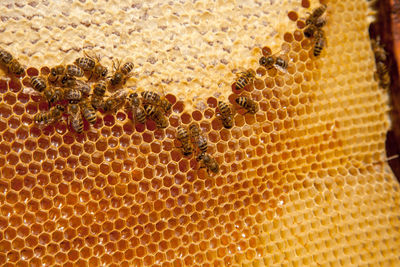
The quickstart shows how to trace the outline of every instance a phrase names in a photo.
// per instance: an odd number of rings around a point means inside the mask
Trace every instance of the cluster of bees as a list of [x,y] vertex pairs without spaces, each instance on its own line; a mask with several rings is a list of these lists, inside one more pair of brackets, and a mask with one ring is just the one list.
[[[148,118],[152,119],[158,128],[166,128],[169,124],[166,114],[170,112],[172,105],[167,99],[154,92],[144,91],[139,94],[130,89],[122,88],[132,74],[134,66],[133,62],[127,62],[121,65],[119,61],[113,63],[114,74],[108,76],[108,69],[100,64],[100,59],[97,55],[91,56],[85,52],[83,57],[77,58],[73,64],[63,65],[58,65],[50,69],[50,73],[46,76],[34,76],[29,80],[34,93],[41,94],[48,104],[50,110],[34,115],[34,122],[40,125],[46,125],[60,120],[65,112],[68,116],[68,123],[75,132],[82,133],[85,119],[91,126],[97,122],[97,110],[105,112],[115,112],[124,106],[131,110],[135,122],[144,124]],[[215,173],[219,172],[218,162],[207,153],[208,143],[197,124],[191,124],[190,129],[190,135],[182,125],[177,129],[177,138],[182,144],[182,151],[185,156],[191,155],[195,149],[192,144],[196,144],[198,153],[196,159],[203,163],[201,168],[205,167],[209,171]],[[22,75],[25,71],[21,64],[7,51],[0,49],[0,64],[14,75]],[[115,91],[114,93],[106,97],[106,91]],[[88,81],[95,81],[93,85],[89,86]],[[227,114],[225,109],[221,108],[223,114]],[[82,78],[87,76],[87,82]]]
[[[182,152],[184,156],[188,156],[192,155],[195,150],[197,154],[196,160],[204,162],[203,163],[206,168],[214,173],[219,173],[219,166],[216,160],[207,153],[208,146],[208,142],[206,138],[202,133],[199,127],[196,123],[192,123],[189,127],[189,131],[185,126],[179,126],[177,130],[177,139],[181,142],[181,146]],[[193,143],[195,145],[195,149],[194,147]]]
[[305,29],[303,33],[308,38],[314,38],[314,44],[313,53],[315,57],[319,56],[321,53],[325,45],[326,41],[325,33],[322,28],[326,24],[326,20],[323,16],[328,6],[324,4],[313,10],[313,12],[309,15],[305,21],[307,27]]
[[[91,125],[96,124],[97,118],[96,110],[102,109],[104,111],[115,111],[125,101],[127,93],[125,89],[118,90],[111,96],[104,98],[107,88],[123,85],[129,77],[133,68],[133,63],[127,62],[121,66],[119,61],[117,67],[113,64],[114,73],[111,77],[107,77],[108,72],[107,68],[101,65],[98,55],[90,56],[85,53],[85,57],[76,58],[74,64],[62,65],[56,66],[50,69],[50,73],[46,77],[42,76],[35,76],[31,77],[30,82],[33,90],[42,95],[49,105],[49,110],[45,112],[35,115],[34,120],[36,124],[48,124],[56,121],[60,119],[64,113],[68,113],[68,120],[70,125],[76,132],[81,133],[84,127],[83,118]],[[91,80],[96,81],[92,89],[90,85],[82,79],[85,75]]]
[[[39,124],[49,124],[61,118],[64,112],[68,114],[69,123],[74,131],[81,133],[83,130],[83,118],[91,125],[96,124],[97,118],[96,110],[101,110],[105,112],[115,112],[126,104],[133,112],[135,120],[140,123],[145,123],[147,118],[153,119],[159,128],[166,128],[168,125],[168,121],[164,115],[171,109],[171,104],[165,99],[160,97],[157,93],[148,91],[142,92],[141,98],[136,93],[129,89],[121,88],[115,91],[112,95],[105,97],[107,90],[117,88],[125,84],[131,75],[134,65],[131,61],[121,64],[118,60],[116,65],[113,61],[114,74],[107,78],[108,69],[100,64],[100,60],[98,56],[92,57],[85,53],[85,57],[77,58],[74,63],[66,66],[60,65],[53,67],[47,77],[37,76],[31,77],[31,85],[34,90],[42,94],[49,104],[49,111],[37,114],[34,118],[34,121]],[[96,80],[92,89],[86,82],[80,79],[86,74],[89,80]],[[66,107],[60,104],[66,101]]]
[[371,43],[372,49],[374,53],[375,58],[375,62],[377,71],[375,73],[375,77],[379,82],[379,86],[384,89],[389,89],[391,82],[389,71],[386,62],[387,64],[387,53],[380,43],[380,38],[376,39],[371,39]]

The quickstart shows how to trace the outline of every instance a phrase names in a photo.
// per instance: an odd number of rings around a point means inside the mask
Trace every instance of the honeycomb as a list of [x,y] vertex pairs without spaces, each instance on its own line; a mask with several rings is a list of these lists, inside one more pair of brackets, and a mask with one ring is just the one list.
[[[361,0],[328,1],[326,32],[328,42],[320,57],[313,57],[312,40],[304,38],[302,31],[306,14],[319,5],[319,1],[170,1],[133,1],[129,3],[114,1],[3,1],[0,5],[2,23],[0,45],[14,54],[27,69],[27,76],[21,80],[3,73],[0,82],[0,265],[5,266],[277,266],[399,266],[400,228],[399,185],[385,159],[385,133],[390,129],[388,95],[374,79],[375,63],[368,36],[368,2]],[[163,87],[167,98],[173,105],[167,129],[158,129],[150,122],[145,125],[134,124],[129,114],[121,110],[114,114],[98,114],[97,124],[80,134],[73,132],[64,121],[43,127],[34,124],[32,116],[47,109],[41,98],[24,91],[26,77],[48,73],[48,68],[60,63],[69,63],[82,54],[82,49],[90,49],[102,55],[104,64],[110,64],[113,57],[131,59],[135,64],[136,75],[127,85],[137,91]],[[237,93],[232,90],[236,72],[246,68],[258,70],[253,85],[245,87],[245,93],[259,103],[260,111],[254,115],[239,113],[235,115],[233,129],[223,129],[215,109],[219,100],[233,103]],[[209,153],[219,162],[220,174],[208,174],[193,157],[183,157],[175,139],[176,127],[197,122],[209,141]],[[267,71],[258,65],[259,56],[278,52],[290,59],[287,73],[274,69]]]

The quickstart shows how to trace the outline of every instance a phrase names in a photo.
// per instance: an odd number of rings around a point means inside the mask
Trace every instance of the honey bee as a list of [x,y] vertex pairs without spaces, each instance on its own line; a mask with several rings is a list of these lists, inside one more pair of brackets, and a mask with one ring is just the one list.
[[122,85],[126,83],[126,82],[132,74],[131,71],[133,70],[134,64],[131,62],[127,62],[121,66],[120,65],[121,63],[118,59],[117,64],[118,66],[116,67],[114,61],[113,64],[113,70],[115,71],[113,75],[110,80],[111,85],[113,86]]
[[11,62],[13,58],[13,56],[8,51],[1,49],[0,50],[0,60],[1,64],[5,66]]
[[101,97],[97,97],[99,96],[92,95],[90,100],[91,102],[92,107],[96,110],[99,109],[103,109],[103,111],[105,107],[105,103],[103,98]]
[[315,40],[314,49],[313,53],[315,57],[317,57],[321,54],[322,50],[325,45],[326,40],[324,32],[322,29],[319,29],[315,34]]
[[157,105],[160,99],[160,97],[157,93],[149,91],[140,92],[144,102],[147,103],[154,105]]
[[80,106],[82,111],[83,117],[92,125],[96,123],[97,119],[96,111],[95,110],[92,106],[90,102],[87,100],[83,100],[85,101],[80,102]]
[[242,90],[242,89],[253,81],[255,77],[256,73],[253,69],[247,69],[249,70],[240,73],[236,81],[235,88],[237,90]]
[[241,96],[235,99],[235,100],[238,105],[247,110],[248,113],[255,114],[259,110],[258,103],[244,96]]
[[377,72],[376,70],[375,77],[378,79],[380,87],[384,89],[388,89],[390,87],[391,81],[389,71],[385,63],[378,61],[380,62],[376,62]]
[[95,79],[100,78],[104,78],[107,76],[108,72],[107,68],[101,65],[100,62],[100,57],[96,54],[93,56],[88,55],[85,50],[84,53],[85,57],[81,57],[76,59],[74,63],[84,71],[90,71],[90,77],[87,79],[90,80],[93,76]]
[[16,75],[22,75],[24,72],[25,71],[21,64],[15,59],[12,59],[8,64],[7,66],[9,71],[10,72]]
[[68,114],[70,115],[69,120],[71,126],[77,133],[81,133],[83,130],[84,125],[83,122],[82,116],[80,110],[80,108],[78,104],[70,104],[68,107]]
[[0,50],[0,63],[5,67],[7,67],[8,71],[16,75],[20,75],[24,73],[25,70],[24,69],[17,59],[14,58],[8,51],[1,49]]
[[61,118],[64,111],[64,107],[60,105],[55,105],[57,106],[51,107],[49,111],[43,113],[39,113],[34,116],[34,119],[35,123],[40,124],[48,124],[60,119]]
[[156,124],[158,128],[165,128],[168,126],[168,122],[167,118],[163,115],[162,111],[157,106],[149,105],[144,105],[144,109],[146,114],[146,116],[150,117]]
[[61,81],[62,79],[66,79],[66,77],[64,77],[65,67],[62,65],[58,65],[56,66],[51,68],[48,77],[48,82],[53,84],[57,82],[57,81]]
[[81,99],[82,98],[82,94],[80,90],[74,87],[70,87],[66,89],[65,88],[64,94],[64,98],[72,104],[78,103]]
[[229,129],[233,127],[233,115],[231,107],[229,106],[225,103],[219,100],[218,105],[219,112],[217,116],[221,118],[222,123],[225,128]]
[[82,94],[83,95],[87,96],[87,94],[88,96],[91,90],[91,88],[86,82],[79,80],[75,80],[75,83],[74,88],[78,89]]
[[201,134],[200,128],[199,127],[196,123],[192,123],[189,127],[190,136],[193,143],[196,143],[198,140]]
[[317,19],[321,17],[325,12],[327,8],[327,6],[326,4],[322,4],[322,5],[315,9],[313,11],[308,17],[306,20],[306,25],[315,24],[316,24]]
[[219,172],[219,166],[216,160],[207,153],[201,153],[197,158],[198,161],[202,161],[203,164],[204,165],[199,168],[207,168],[207,171],[210,171],[216,174]]
[[197,144],[197,146],[199,149],[201,154],[204,153],[206,153],[208,148],[208,143],[206,137],[202,134],[200,129],[198,125],[195,123],[194,123],[189,126],[190,135],[192,140],[192,143]]
[[45,90],[47,86],[46,82],[42,77],[38,76],[33,76],[30,81],[33,89],[38,92],[41,92]]
[[[139,107],[137,107],[134,111],[135,120],[139,122],[140,123],[145,124],[146,120],[146,113],[143,107],[141,106]],[[165,125],[164,129],[166,127]]]
[[379,62],[377,61],[385,62],[387,59],[387,53],[380,43],[380,37],[378,37],[377,40],[372,39],[371,41],[372,49],[374,53],[376,61]]
[[152,105],[144,105],[144,110],[145,108],[146,115],[151,117],[155,115],[156,113],[157,107],[156,107]]
[[143,97],[143,102],[146,103],[153,105],[159,106],[165,113],[168,113],[170,110],[172,106],[170,102],[166,99],[164,97],[160,97],[157,93],[149,91],[145,91],[141,93],[142,99]]
[[131,93],[128,97],[129,103],[132,108],[135,121],[137,121],[140,123],[144,124],[146,121],[146,113],[144,109],[140,104],[141,104],[141,102],[139,98],[137,93]]
[[266,57],[264,56],[262,56],[259,61],[259,64],[267,69],[271,69],[274,67],[278,67],[282,70],[286,70],[288,66],[288,62],[283,59],[284,58],[273,56],[275,55],[271,55]]
[[125,103],[125,101],[129,92],[125,89],[120,89],[106,99],[104,105],[104,111],[108,112],[109,111],[115,112],[117,110],[122,107]]
[[182,152],[184,156],[188,156],[192,154],[193,152],[193,148],[191,143],[190,140],[188,132],[185,127],[181,126],[180,125],[177,129],[177,139],[181,142],[181,146]]
[[129,73],[133,70],[134,64],[131,62],[126,62],[121,68],[121,72],[126,75]]
[[82,70],[87,71],[92,70],[95,66],[96,62],[91,57],[87,56],[86,52],[84,52],[85,56],[86,57],[81,57],[76,59],[74,62],[74,64],[75,64],[81,68]]
[[70,64],[69,63],[66,67],[66,75],[72,77],[83,77],[84,75],[84,71],[78,66]]
[[100,108],[104,109],[104,102],[103,98],[106,91],[106,87],[107,85],[105,81],[99,81],[99,82],[95,84],[93,89],[93,93],[91,97],[91,102],[92,106],[96,109],[100,109]]
[[315,25],[314,23],[309,25],[304,31],[304,35],[308,38],[309,38],[313,37],[315,32],[322,28],[326,23],[326,19],[321,17],[316,20]]
[[273,68],[273,66],[275,62],[275,58],[271,56],[265,57],[266,56],[262,56],[259,61],[259,64],[267,69],[269,69]]
[[283,59],[279,57],[277,57],[275,63],[275,65],[281,68],[282,69],[287,69],[288,65],[288,62]]
[[99,81],[99,82],[95,84],[93,90],[93,94],[100,97],[103,97],[106,91],[107,85],[105,81]]
[[43,94],[49,105],[51,105],[62,100],[64,97],[64,89],[60,87],[47,87],[43,92]]

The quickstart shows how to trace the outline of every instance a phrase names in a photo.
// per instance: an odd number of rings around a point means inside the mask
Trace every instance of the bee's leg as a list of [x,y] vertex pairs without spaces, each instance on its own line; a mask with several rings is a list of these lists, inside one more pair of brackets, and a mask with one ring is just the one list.
[[98,62],[100,62],[101,58],[99,54],[94,54],[94,59]]
[[83,53],[85,57],[90,58],[91,58],[86,51],[87,50],[83,50]]
[[[117,70],[115,66],[116,65],[114,60],[112,60],[112,68],[115,72]],[[117,60],[117,59],[116,58],[116,60]]]
[[49,109],[51,107],[52,103],[53,102],[51,96],[49,99],[46,98]]
[[88,79],[88,81],[90,81],[93,75],[93,71],[91,71],[91,73]]
[[133,109],[132,114],[132,120],[134,125],[136,125],[137,124],[136,113]]

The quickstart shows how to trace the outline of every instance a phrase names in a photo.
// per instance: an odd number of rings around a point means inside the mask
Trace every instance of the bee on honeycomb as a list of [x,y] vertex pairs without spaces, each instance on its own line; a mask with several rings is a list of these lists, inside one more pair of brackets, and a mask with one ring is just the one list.
[[93,56],[89,55],[85,50],[84,53],[85,57],[80,57],[76,59],[74,63],[84,71],[88,71],[90,74],[88,80],[91,80],[92,78],[97,79],[105,79],[108,73],[108,69],[101,64],[100,61],[100,56],[96,54]]
[[181,143],[181,147],[183,155],[188,156],[192,154],[193,152],[193,147],[190,140],[190,136],[189,133],[186,128],[182,126],[178,126],[177,131],[177,138]]
[[243,89],[244,87],[253,82],[254,79],[256,74],[254,70],[253,69],[249,69],[246,71],[244,71],[239,74],[237,79],[235,89],[239,91]]
[[21,75],[23,74],[25,70],[17,59],[12,56],[12,54],[5,50],[0,48],[0,65],[8,69],[8,71],[16,75]]

